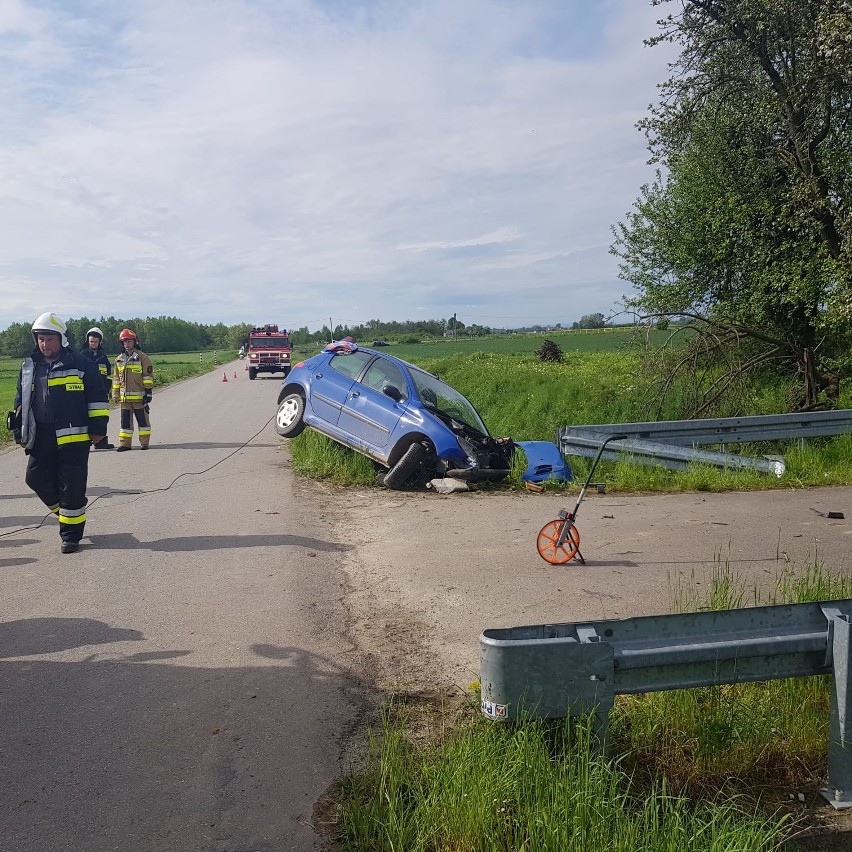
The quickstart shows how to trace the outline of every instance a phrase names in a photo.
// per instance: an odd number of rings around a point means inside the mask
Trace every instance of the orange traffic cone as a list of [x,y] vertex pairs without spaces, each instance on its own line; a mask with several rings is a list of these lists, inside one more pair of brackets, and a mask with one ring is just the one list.
[[233,376],[234,379],[237,379],[237,375],[236,371],[234,371]]
[[244,371],[248,371],[249,367],[247,362],[244,367]]
[[228,380],[225,372],[223,372],[222,382],[227,382]]

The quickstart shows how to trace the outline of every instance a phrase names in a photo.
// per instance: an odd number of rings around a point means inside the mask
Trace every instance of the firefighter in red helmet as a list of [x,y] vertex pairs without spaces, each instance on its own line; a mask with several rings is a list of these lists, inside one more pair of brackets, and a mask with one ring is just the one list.
[[149,357],[140,349],[137,333],[128,328],[124,328],[119,335],[124,350],[115,358],[112,385],[112,401],[120,405],[121,414],[118,452],[131,450],[134,425],[134,418],[138,425],[140,448],[145,451],[150,443],[151,432],[149,406],[152,398],[153,382],[153,368]]

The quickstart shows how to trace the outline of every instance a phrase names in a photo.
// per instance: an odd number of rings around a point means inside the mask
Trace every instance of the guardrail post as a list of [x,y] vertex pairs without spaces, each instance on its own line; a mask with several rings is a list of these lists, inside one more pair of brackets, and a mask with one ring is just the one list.
[[829,622],[829,643],[828,650],[832,655],[833,671],[828,752],[828,785],[820,792],[837,809],[852,808],[852,668],[850,664],[850,622],[848,617],[834,607],[823,607]]

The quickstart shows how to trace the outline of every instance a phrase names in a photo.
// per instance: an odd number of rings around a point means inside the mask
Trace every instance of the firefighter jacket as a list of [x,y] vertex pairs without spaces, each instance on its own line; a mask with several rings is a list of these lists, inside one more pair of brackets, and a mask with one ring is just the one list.
[[[49,368],[47,375],[47,388],[58,450],[90,442],[90,436],[102,436],[107,434],[109,411],[106,389],[94,362],[67,348],[63,348],[57,361]],[[21,407],[21,435],[14,438],[29,451],[35,443],[36,423],[33,398],[36,391],[36,366],[46,363],[40,350],[35,350],[22,364],[17,386],[15,408]]]
[[112,393],[114,401],[124,403],[142,403],[151,395],[153,387],[153,368],[149,358],[141,349],[135,349],[130,354],[123,352],[118,355],[115,360],[115,369],[112,380]]
[[85,357],[95,362],[101,375],[105,389],[109,395],[112,383],[111,374],[112,376],[112,365],[102,346],[99,346],[97,350],[93,350],[87,346],[79,352]]

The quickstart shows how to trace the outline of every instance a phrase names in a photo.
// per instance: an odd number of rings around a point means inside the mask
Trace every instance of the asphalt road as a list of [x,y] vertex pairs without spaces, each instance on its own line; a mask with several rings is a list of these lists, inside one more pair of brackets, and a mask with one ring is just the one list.
[[484,628],[669,612],[677,589],[706,590],[715,572],[728,570],[748,595],[771,589],[780,573],[818,563],[833,572],[852,572],[852,488],[796,489],[739,494],[590,495],[577,518],[587,565],[548,566],[535,551],[536,532],[563,506],[574,507],[574,494],[393,492],[381,489],[340,489],[292,479],[286,447],[270,425],[281,376],[249,381],[240,361],[217,372],[159,391],[152,406],[152,448],[146,453],[93,452],[90,469],[90,509],[82,551],[61,556],[57,527],[23,483],[24,455],[19,449],[0,453],[0,847],[23,852],[263,852],[319,849],[312,810],[333,779],[346,769],[352,748],[381,691],[461,693],[478,677],[479,636]]
[[[346,737],[361,719],[364,696],[350,668],[354,651],[347,634],[341,556],[351,545],[339,543],[290,474],[276,434],[266,423],[274,412],[281,375],[249,381],[240,361],[221,370],[157,392],[152,405],[152,448],[146,451],[91,453],[88,522],[80,553],[60,555],[57,523],[52,517],[39,527],[45,510],[23,483],[25,456],[18,448],[0,454],[0,848],[22,852],[195,852],[311,850],[319,846],[311,824],[313,804],[341,771]],[[116,443],[118,420],[113,416],[109,432]]]

